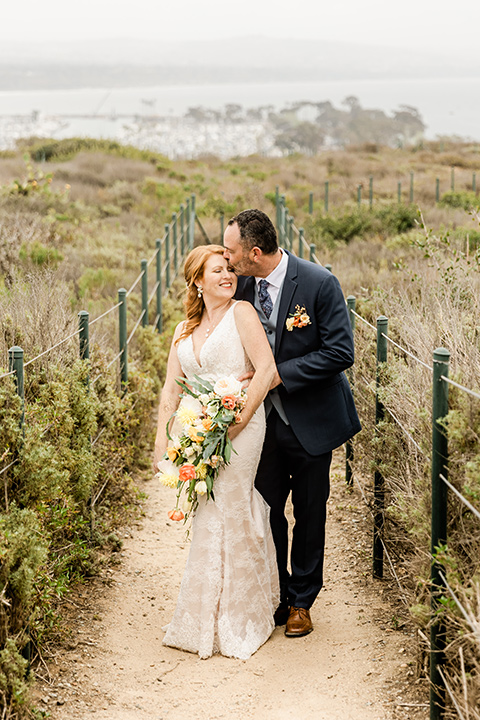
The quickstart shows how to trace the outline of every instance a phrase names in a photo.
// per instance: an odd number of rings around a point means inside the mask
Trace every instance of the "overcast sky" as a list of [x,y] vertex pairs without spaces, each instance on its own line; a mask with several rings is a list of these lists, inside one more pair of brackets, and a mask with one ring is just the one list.
[[43,40],[74,40],[124,37],[158,39],[159,43],[166,40],[224,38],[254,35],[320,39],[433,51],[440,55],[472,57],[479,66],[478,37],[480,22],[480,0],[457,0],[453,3],[442,0],[355,0],[296,0],[285,3],[273,0],[239,0],[231,3],[215,0],[90,0],[74,3],[63,0],[20,0],[2,2],[0,29],[0,40],[20,41]]

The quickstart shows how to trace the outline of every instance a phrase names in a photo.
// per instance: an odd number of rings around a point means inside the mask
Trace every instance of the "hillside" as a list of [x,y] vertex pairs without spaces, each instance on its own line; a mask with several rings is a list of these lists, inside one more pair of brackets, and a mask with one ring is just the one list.
[[[297,229],[303,226],[309,250],[338,276],[345,294],[356,297],[356,366],[352,380],[363,429],[355,441],[353,501],[341,508],[344,522],[353,522],[357,503],[373,507],[372,469],[381,469],[385,480],[384,542],[392,564],[385,567],[385,588],[398,596],[390,621],[413,633],[408,677],[425,687],[429,628],[431,403],[432,377],[419,363],[431,367],[433,349],[444,345],[451,353],[451,378],[478,394],[480,370],[480,219],[476,186],[480,163],[480,147],[465,143],[433,143],[398,151],[371,144],[309,157],[296,154],[283,158],[250,157],[224,161],[209,156],[197,161],[171,161],[160,155],[104,141],[44,141],[32,139],[15,151],[0,153],[0,376],[8,372],[8,348],[22,346],[27,360],[40,356],[25,372],[25,439],[18,424],[22,409],[11,376],[0,379],[0,454],[4,488],[0,520],[1,591],[7,600],[0,608],[0,640],[7,647],[0,659],[0,679],[7,718],[17,718],[28,697],[22,651],[30,647],[36,670],[53,648],[66,642],[65,604],[76,584],[108,573],[122,546],[122,529],[142,512],[144,480],[149,475],[154,409],[161,386],[172,329],[181,316],[182,280],[165,293],[163,308],[164,334],[160,335],[151,327],[139,327],[130,345],[128,392],[120,383],[117,372],[118,329],[116,312],[91,327],[89,364],[79,361],[77,337],[44,357],[39,355],[77,330],[79,310],[87,310],[95,319],[116,305],[118,288],[129,288],[139,276],[141,258],[151,259],[173,216],[194,194],[198,219],[195,242],[221,242],[221,229],[230,216],[247,207],[259,207],[275,218],[276,187],[284,195],[292,228],[285,241],[298,251]],[[471,624],[447,596],[441,610],[449,641],[445,666],[452,693],[461,708],[474,719],[480,685],[480,642],[473,629],[479,618],[478,562],[480,538],[475,515],[450,496],[448,542],[436,554]],[[449,413],[445,422],[449,434],[450,480],[478,508],[480,493],[480,408],[477,399],[451,387]],[[389,316],[389,335],[395,342],[378,377],[375,359],[375,324],[379,315]],[[391,412],[375,431],[375,378],[381,379],[381,400]],[[133,332],[141,307],[139,287],[128,298],[128,333]],[[154,267],[150,266],[148,291],[152,293]],[[360,551],[370,564],[370,546]]]

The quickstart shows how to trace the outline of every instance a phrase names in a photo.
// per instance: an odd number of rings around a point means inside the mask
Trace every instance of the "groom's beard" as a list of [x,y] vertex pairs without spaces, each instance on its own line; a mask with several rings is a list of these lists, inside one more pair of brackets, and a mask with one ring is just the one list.
[[256,264],[252,262],[247,257],[241,259],[236,265],[232,265],[234,271],[237,276],[254,276],[258,270],[258,268]]

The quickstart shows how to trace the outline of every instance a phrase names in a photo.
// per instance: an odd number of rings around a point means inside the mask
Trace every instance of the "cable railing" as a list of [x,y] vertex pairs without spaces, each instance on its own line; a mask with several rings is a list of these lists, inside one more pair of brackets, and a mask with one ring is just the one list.
[[[448,583],[437,553],[447,542],[447,490],[454,494],[476,519],[480,519],[480,512],[448,479],[448,431],[442,423],[449,410],[448,401],[448,387],[452,386],[476,399],[480,399],[480,393],[453,380],[448,377],[450,354],[444,347],[433,350],[432,364],[427,363],[388,335],[388,317],[379,316],[376,327],[355,310],[356,298],[350,295],[346,300],[352,329],[355,337],[356,319],[369,331],[374,331],[377,335],[375,388],[364,378],[359,376],[366,387],[375,394],[375,420],[374,433],[377,440],[381,437],[386,412],[403,434],[423,457],[427,454],[399,419],[393,409],[384,406],[383,395],[384,383],[382,369],[387,363],[387,346],[391,345],[400,353],[432,373],[432,421],[431,470],[432,495],[430,560],[431,568],[431,607],[432,621],[430,625],[430,720],[440,720],[444,714],[447,691],[461,719],[462,715],[446,681],[444,667],[447,644],[445,622],[439,612],[445,593],[450,594],[471,629],[479,633],[479,623],[463,607]],[[386,480],[383,476],[381,458],[378,454],[374,459],[374,472],[372,498],[368,500],[364,486],[353,471],[354,459],[354,449],[351,440],[346,445],[346,480],[348,485],[357,484],[363,499],[373,518],[373,577],[383,578],[384,555],[387,558],[392,574],[398,584],[403,601],[408,605],[407,597],[396,572],[385,542],[385,502]],[[321,265],[315,253],[315,245],[307,243],[302,228],[297,228],[285,205],[285,197],[276,188],[276,218],[280,245],[294,253],[294,235],[298,257],[307,257],[314,263]],[[355,372],[351,369],[347,373],[355,394]],[[332,270],[330,265],[325,265],[326,269]]]

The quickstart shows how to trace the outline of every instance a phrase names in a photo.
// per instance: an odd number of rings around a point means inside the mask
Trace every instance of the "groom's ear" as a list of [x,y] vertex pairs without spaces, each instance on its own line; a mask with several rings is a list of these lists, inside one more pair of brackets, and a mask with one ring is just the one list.
[[263,256],[263,252],[259,247],[255,246],[250,251],[252,261],[255,262],[259,262]]

